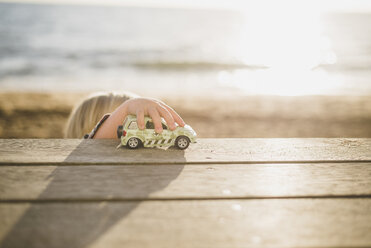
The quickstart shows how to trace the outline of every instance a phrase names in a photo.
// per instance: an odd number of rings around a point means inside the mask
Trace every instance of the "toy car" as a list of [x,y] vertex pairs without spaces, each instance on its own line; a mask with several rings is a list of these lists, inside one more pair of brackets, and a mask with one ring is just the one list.
[[128,115],[123,124],[117,127],[117,135],[121,140],[121,144],[131,149],[135,149],[142,145],[142,146],[147,147],[166,147],[175,146],[182,150],[186,149],[190,143],[196,143],[196,133],[188,124],[183,127],[177,126],[175,130],[170,130],[165,123],[165,122],[162,118],[162,124],[163,132],[160,134],[156,133],[154,129],[154,124],[151,118],[145,116],[145,129],[142,130],[138,128],[137,124],[137,120],[135,115]]

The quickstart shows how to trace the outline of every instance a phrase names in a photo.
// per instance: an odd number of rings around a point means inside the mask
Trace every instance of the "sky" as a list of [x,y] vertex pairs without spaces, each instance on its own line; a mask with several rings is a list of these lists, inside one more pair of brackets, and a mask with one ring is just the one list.
[[121,5],[134,6],[149,7],[192,8],[216,8],[238,10],[242,8],[246,9],[253,8],[257,6],[271,7],[274,8],[278,6],[283,8],[295,6],[306,7],[320,11],[336,11],[359,12],[371,12],[371,0],[196,0],[137,0],[0,0],[0,2],[18,2],[37,3],[60,4],[71,4],[104,5]]

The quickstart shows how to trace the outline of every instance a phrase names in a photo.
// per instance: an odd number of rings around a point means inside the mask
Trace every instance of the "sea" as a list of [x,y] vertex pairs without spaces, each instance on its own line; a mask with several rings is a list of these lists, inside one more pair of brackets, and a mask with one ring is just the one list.
[[371,95],[371,13],[297,11],[293,10],[262,10],[256,13],[246,10],[153,8],[118,6],[65,5],[12,3],[0,3],[0,91],[116,91],[128,90],[149,95],[210,95],[214,94],[239,95]]

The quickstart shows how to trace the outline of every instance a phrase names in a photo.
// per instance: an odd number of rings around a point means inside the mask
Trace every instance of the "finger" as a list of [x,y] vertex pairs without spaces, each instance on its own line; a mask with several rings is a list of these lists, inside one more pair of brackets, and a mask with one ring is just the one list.
[[157,109],[155,108],[150,108],[148,111],[151,118],[152,118],[155,128],[156,133],[162,133],[163,129],[162,127],[161,118],[159,113]]
[[139,129],[143,130],[145,128],[144,119],[144,111],[142,110],[137,110],[136,113],[137,118],[137,122]]
[[171,130],[175,130],[176,126],[175,127],[175,122],[173,117],[168,110],[164,107],[160,105],[160,106],[157,107],[157,109],[162,117],[164,118],[167,124]]
[[181,125],[181,127],[185,126],[185,122],[184,121],[176,111],[169,106],[165,104],[161,105],[166,108],[169,111],[173,118],[175,122],[179,124],[180,127]]

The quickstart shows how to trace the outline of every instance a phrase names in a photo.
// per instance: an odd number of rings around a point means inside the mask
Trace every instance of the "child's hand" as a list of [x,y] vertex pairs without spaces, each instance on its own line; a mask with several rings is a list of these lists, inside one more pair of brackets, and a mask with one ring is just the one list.
[[179,126],[183,126],[186,124],[181,117],[170,107],[163,102],[155,99],[149,98],[135,98],[128,100],[122,105],[126,110],[125,112],[128,114],[133,114],[137,116],[137,122],[140,129],[145,129],[144,116],[151,116],[155,127],[155,131],[160,134],[163,130],[161,122],[161,117],[164,118],[170,130],[175,130],[176,126],[175,121]]
[[95,134],[94,138],[117,138],[116,134],[117,126],[122,124],[128,114],[133,114],[137,116],[137,122],[140,129],[145,129],[144,117],[146,115],[151,117],[154,123],[156,132],[161,133],[163,129],[161,122],[161,117],[164,118],[169,128],[173,131],[176,127],[176,123],[180,126],[184,126],[185,124],[181,117],[170,107],[161,101],[155,99],[147,98],[133,98],[126,101],[117,108],[104,122],[100,127]]

